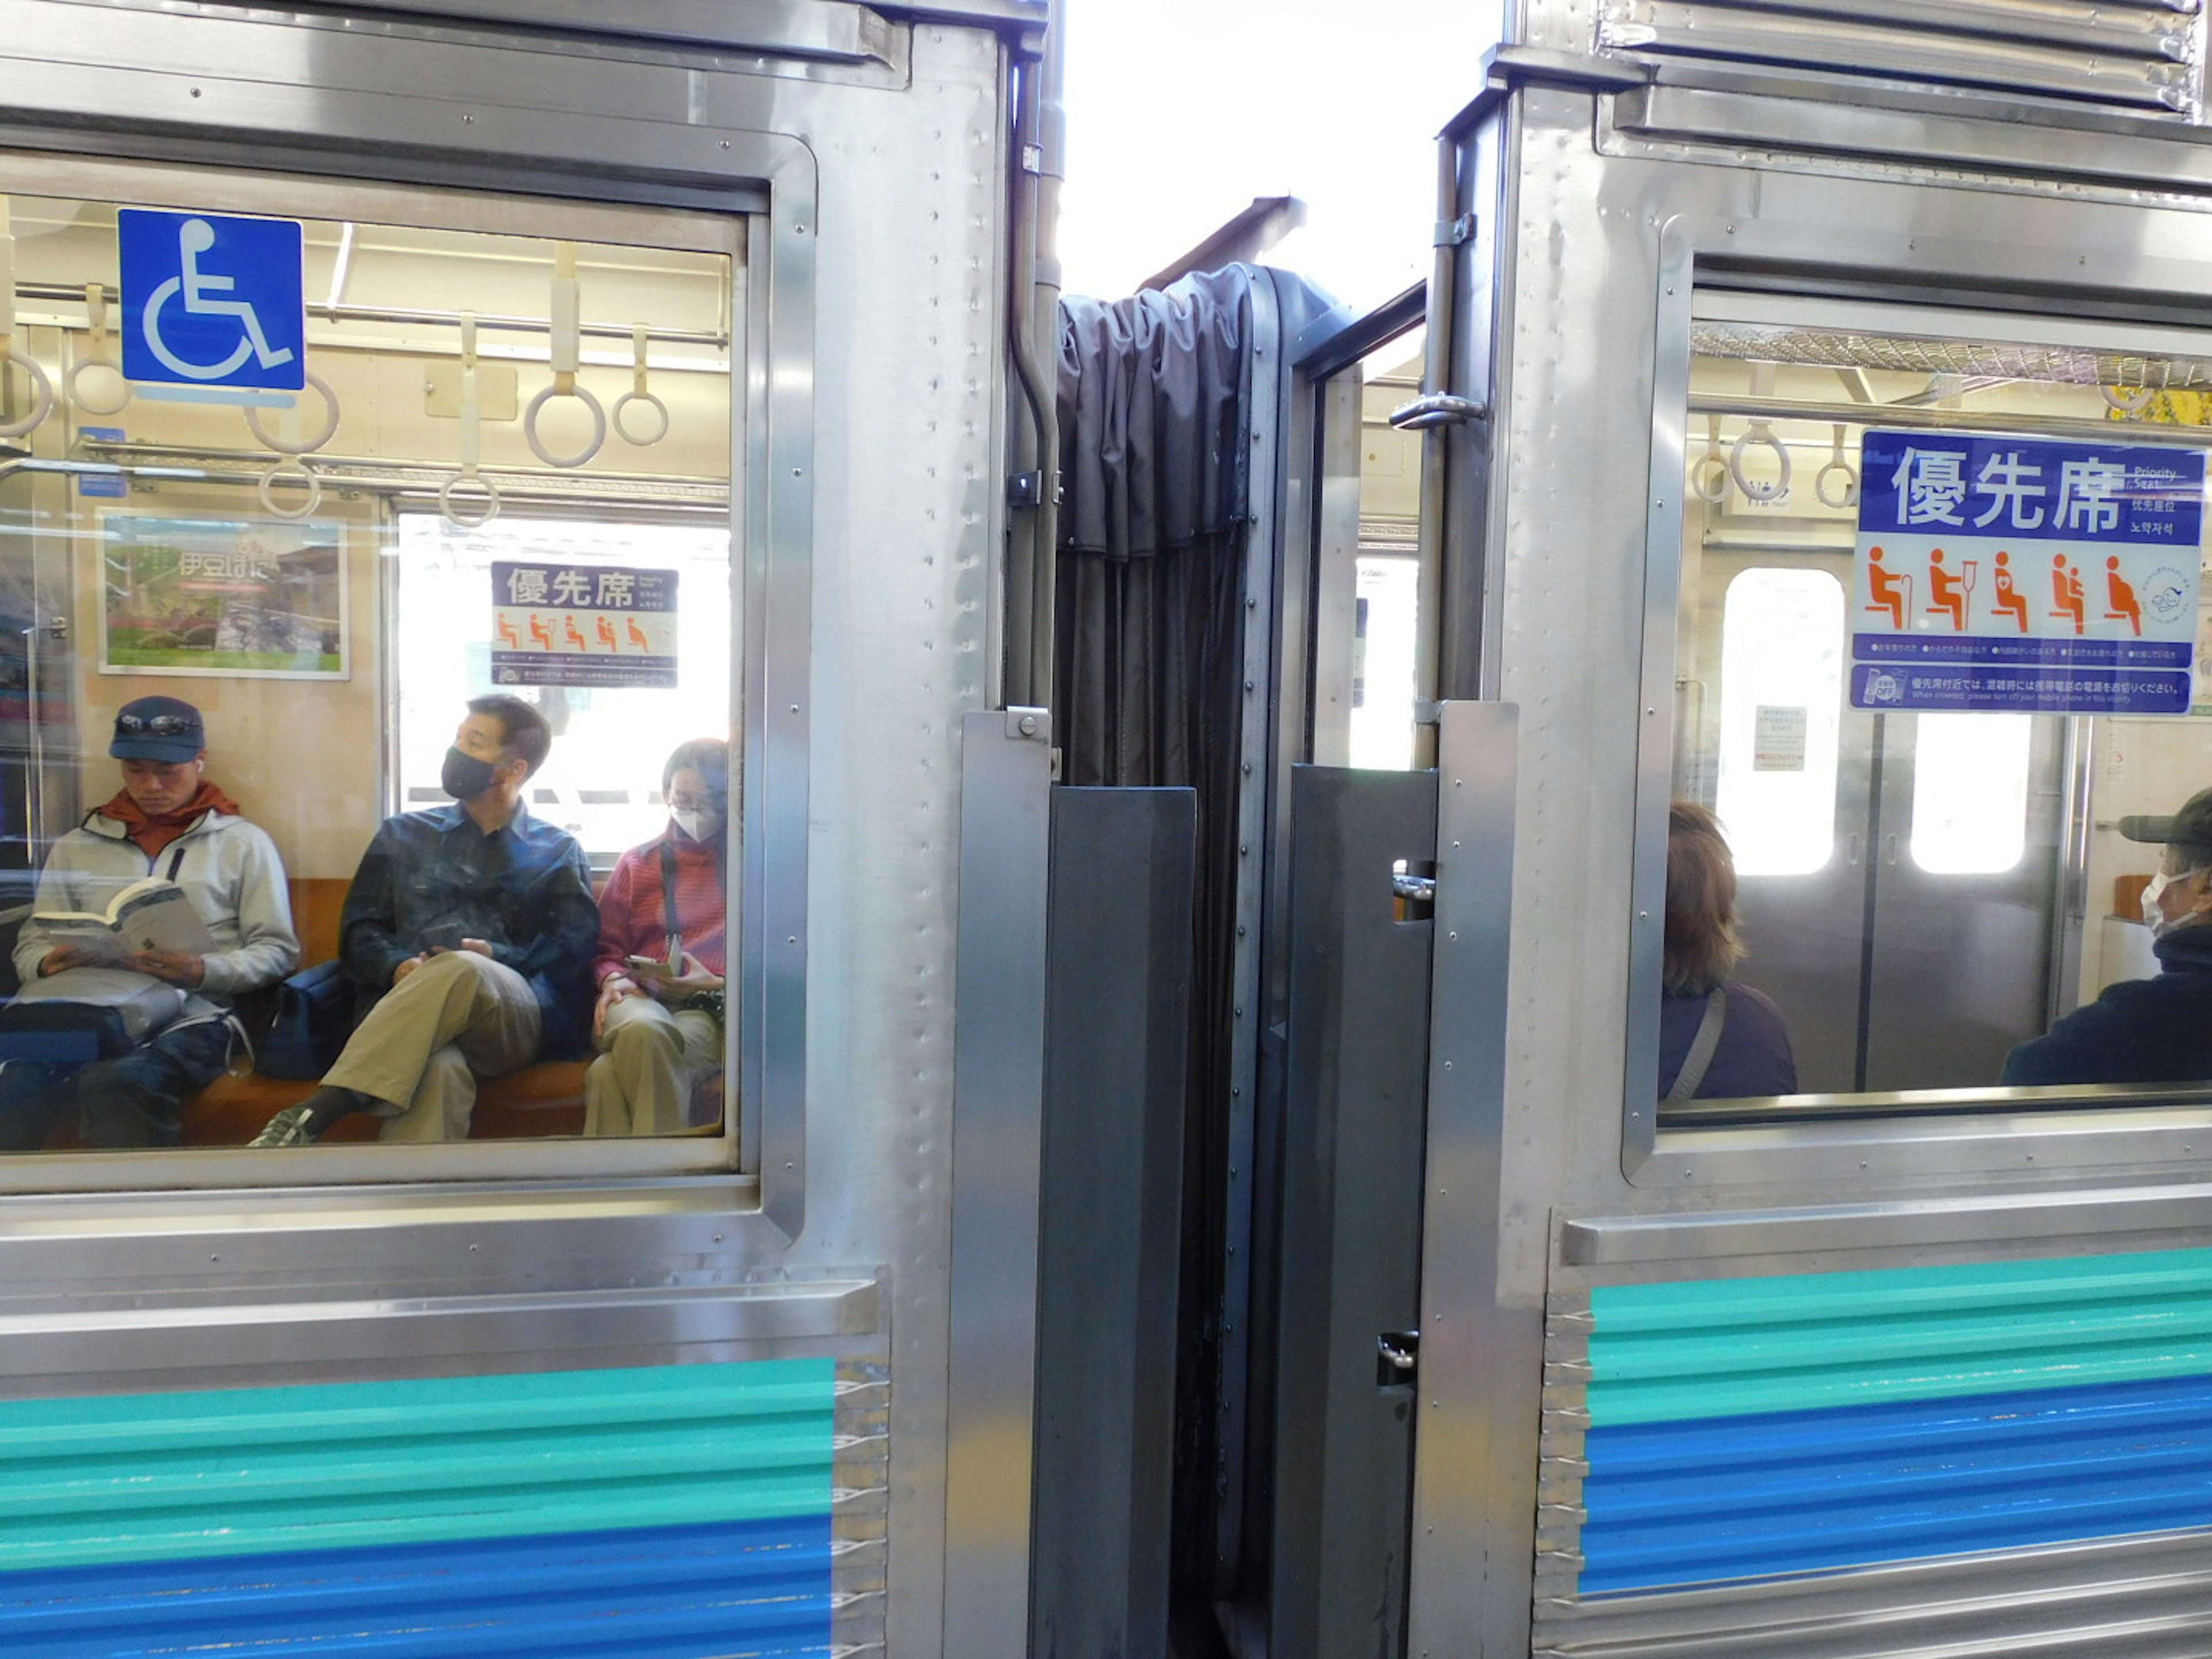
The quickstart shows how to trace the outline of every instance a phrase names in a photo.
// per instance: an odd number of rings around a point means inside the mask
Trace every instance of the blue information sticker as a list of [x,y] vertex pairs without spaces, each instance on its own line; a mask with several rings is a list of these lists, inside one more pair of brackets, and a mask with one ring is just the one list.
[[1957,434],[1870,431],[1863,439],[1851,643],[1851,703],[1865,708],[2119,714],[2186,714],[2190,705],[2204,513],[2205,454],[2199,451],[2124,443],[2087,444]]
[[124,374],[135,382],[269,391],[300,391],[305,385],[305,337],[301,226],[297,222],[125,208],[118,210]]

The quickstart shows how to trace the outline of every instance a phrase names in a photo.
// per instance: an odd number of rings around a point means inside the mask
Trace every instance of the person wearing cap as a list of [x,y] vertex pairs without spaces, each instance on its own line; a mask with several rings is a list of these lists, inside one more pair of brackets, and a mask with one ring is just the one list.
[[216,943],[212,953],[140,951],[118,957],[52,934],[35,914],[22,925],[13,957],[20,981],[55,981],[50,991],[63,993],[72,970],[173,986],[185,993],[179,1012],[127,1051],[76,1070],[15,1059],[0,1063],[0,1151],[38,1150],[56,1124],[74,1110],[83,1140],[101,1149],[179,1145],[184,1103],[226,1068],[239,1037],[231,1005],[240,994],[274,984],[295,969],[300,957],[283,865],[272,841],[206,775],[204,719],[193,705],[169,696],[147,696],[127,703],[116,716],[109,753],[121,763],[121,789],[57,842],[40,877],[34,913],[99,912],[118,890],[153,875],[176,883]]
[[2046,1034],[2014,1047],[2004,1065],[2002,1082],[2020,1085],[2212,1082],[2212,788],[2198,792],[2171,816],[2124,816],[2118,826],[2127,839],[2162,847],[2160,868],[2142,896],[2143,919],[2151,927],[2161,971],[2151,979],[2120,981],[2106,988],[2095,1000],[2060,1018]]
[[455,1140],[468,1136],[478,1079],[504,1076],[543,1056],[562,1056],[581,1048],[590,1002],[587,970],[599,926],[584,853],[568,834],[530,815],[521,804],[524,784],[548,757],[553,736],[543,713],[511,695],[472,698],[441,769],[441,785],[454,804],[385,819],[358,866],[340,916],[340,960],[366,1011],[336,1062],[308,1098],[276,1114],[251,1145],[266,1149],[309,1146],[342,1118],[365,1112],[384,1119],[379,1138],[386,1142]]

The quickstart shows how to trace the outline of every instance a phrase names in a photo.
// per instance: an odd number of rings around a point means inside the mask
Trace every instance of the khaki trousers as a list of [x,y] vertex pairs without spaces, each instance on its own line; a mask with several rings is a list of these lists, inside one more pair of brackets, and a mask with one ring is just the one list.
[[688,1127],[690,1106],[697,1085],[722,1065],[723,1023],[702,1008],[670,1009],[647,996],[634,996],[609,1006],[598,1045],[603,1053],[586,1071],[585,1131],[587,1135],[634,1136],[675,1133]]
[[383,1142],[464,1139],[468,1134],[478,1078],[495,1078],[519,1069],[533,1059],[541,1036],[541,1012],[526,981],[514,970],[472,951],[451,951],[430,957],[380,1000],[353,1034],[323,1084],[359,1091],[379,1101]]

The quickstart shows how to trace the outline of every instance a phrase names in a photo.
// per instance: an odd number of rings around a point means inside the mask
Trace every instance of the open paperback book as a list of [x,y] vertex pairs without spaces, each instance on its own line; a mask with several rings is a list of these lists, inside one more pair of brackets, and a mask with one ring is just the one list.
[[118,890],[102,912],[36,912],[32,920],[62,942],[87,947],[97,953],[118,957],[145,950],[207,954],[216,951],[216,941],[180,886],[160,877],[147,877]]

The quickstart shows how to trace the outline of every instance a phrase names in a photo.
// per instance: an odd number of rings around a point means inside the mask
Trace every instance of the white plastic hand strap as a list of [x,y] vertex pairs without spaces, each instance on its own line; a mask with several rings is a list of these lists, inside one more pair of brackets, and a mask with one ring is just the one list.
[[[532,397],[524,413],[524,434],[530,449],[544,465],[556,470],[572,470],[587,464],[603,447],[607,430],[606,413],[596,397],[577,382],[580,353],[580,292],[574,244],[556,243],[556,275],[552,283],[550,314],[552,384]],[[592,420],[592,435],[584,447],[571,456],[557,456],[549,451],[538,433],[538,421],[545,404],[556,398],[574,398],[583,404]]]
[[[96,416],[109,416],[120,412],[132,399],[134,390],[109,352],[106,289],[100,283],[87,284],[84,289],[88,324],[88,342],[84,353],[70,370],[64,385],[68,396],[82,411]],[[86,393],[82,378],[88,370],[103,369],[114,376],[120,389],[119,396],[108,402],[97,401]]]
[[[257,493],[264,510],[274,517],[288,520],[304,520],[312,514],[322,502],[322,487],[318,474],[303,462],[279,459],[258,481]],[[290,508],[278,505],[274,492],[279,483],[295,486],[306,492],[298,505]]]
[[[1777,501],[1786,495],[1790,480],[1791,463],[1788,450],[1775,438],[1767,422],[1753,421],[1735,441],[1729,453],[1728,471],[1736,486],[1747,499],[1760,501]],[[1778,464],[1778,476],[1772,482],[1748,479],[1743,469],[1744,451],[1752,444],[1761,444],[1771,450]]]
[[40,425],[52,410],[54,400],[53,386],[41,367],[27,353],[17,351],[15,342],[15,307],[14,240],[9,230],[5,196],[0,196],[0,374],[4,374],[6,364],[12,363],[21,369],[32,385],[28,413],[10,422],[0,422],[0,437],[25,435]]
[[[479,474],[480,436],[480,404],[477,376],[477,319],[473,312],[464,312],[461,319],[461,373],[459,456],[460,471],[441,486],[437,499],[441,512],[448,521],[464,531],[483,526],[498,515],[501,504],[495,483]],[[457,488],[475,487],[484,492],[481,506],[474,508],[458,505],[454,495]]]
[[1698,497],[1709,504],[1717,506],[1725,501],[1729,477],[1728,462],[1722,453],[1719,439],[1719,420],[1717,416],[1708,416],[1707,449],[1696,465],[1692,476],[1692,489]]
[[[1846,459],[1844,452],[1844,427],[1839,424],[1832,427],[1832,458],[1816,474],[1814,483],[1815,494],[1821,504],[1833,510],[1856,506],[1860,494],[1859,474]],[[1827,482],[1832,473],[1839,473],[1844,480],[1839,497],[1831,499]]]
[[[659,442],[668,433],[671,420],[665,403],[647,389],[647,327],[641,324],[633,325],[633,389],[616,402],[611,413],[614,431],[627,443],[641,448]],[[656,412],[658,422],[647,436],[633,433],[625,423],[625,412],[632,404],[641,404]]]
[[258,408],[249,404],[245,409],[246,422],[255,438],[265,447],[283,455],[298,456],[313,453],[326,445],[336,434],[340,416],[339,399],[331,386],[319,376],[309,371],[305,375],[306,385],[314,389],[322,398],[325,405],[324,422],[313,437],[303,441],[273,436],[263,426]]
[[2100,391],[2104,400],[2112,410],[2121,414],[2132,416],[2141,413],[2148,408],[2155,396],[2154,391],[2147,386],[2131,387],[2100,385]]

